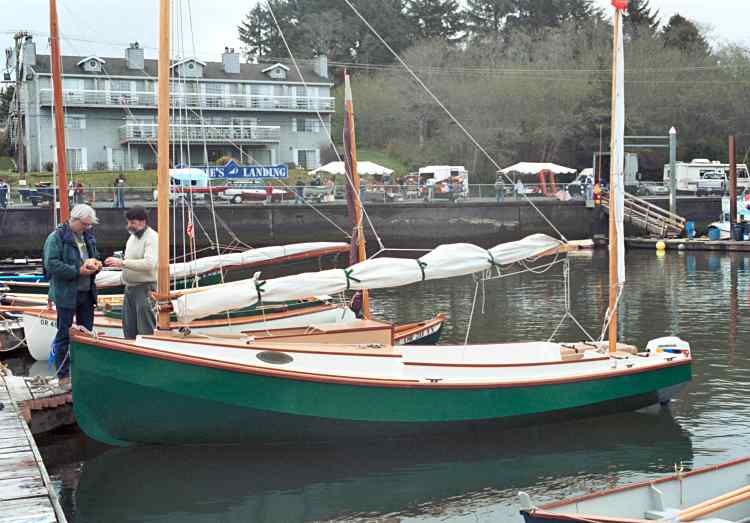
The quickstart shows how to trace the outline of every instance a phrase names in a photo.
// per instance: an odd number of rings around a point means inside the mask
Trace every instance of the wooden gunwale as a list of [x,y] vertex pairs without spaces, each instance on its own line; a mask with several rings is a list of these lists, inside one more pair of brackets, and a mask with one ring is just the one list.
[[721,464],[704,466],[690,471],[671,475],[656,479],[646,480],[617,487],[600,492],[593,493],[558,501],[552,502],[541,506],[540,509],[547,511],[563,506],[581,502],[617,493],[640,488],[651,485],[659,484],[709,472],[720,470],[724,468],[748,462],[750,461],[750,455],[742,458],[738,458]]
[[[593,373],[582,376],[569,376],[562,378],[554,378],[531,380],[520,380],[512,382],[423,382],[418,380],[353,377],[306,372],[288,371],[227,362],[210,358],[182,355],[156,349],[135,346],[122,340],[117,340],[107,337],[94,337],[77,332],[72,328],[70,337],[73,342],[90,345],[98,348],[117,351],[180,363],[218,369],[247,374],[253,374],[298,380],[338,384],[346,384],[402,388],[447,389],[475,389],[508,388],[575,383],[627,376],[692,364],[692,358],[688,357],[683,360],[666,361],[660,365]],[[254,347],[261,350],[273,350],[274,348]],[[277,348],[276,351],[286,352]]]

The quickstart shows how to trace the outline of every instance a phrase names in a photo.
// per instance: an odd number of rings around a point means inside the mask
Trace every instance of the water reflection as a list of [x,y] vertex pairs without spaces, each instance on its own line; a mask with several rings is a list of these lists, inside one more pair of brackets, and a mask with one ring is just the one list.
[[676,462],[692,463],[692,449],[689,437],[666,411],[655,414],[632,414],[531,429],[487,433],[457,440],[389,441],[357,448],[243,447],[137,447],[111,450],[85,463],[75,496],[76,522],[175,521],[241,521],[272,522],[367,518],[373,515],[402,516],[431,513],[451,499],[466,496],[483,505],[493,504],[506,489],[553,484],[556,491],[582,492],[593,480],[605,485],[616,485],[619,473],[652,473],[666,471]]

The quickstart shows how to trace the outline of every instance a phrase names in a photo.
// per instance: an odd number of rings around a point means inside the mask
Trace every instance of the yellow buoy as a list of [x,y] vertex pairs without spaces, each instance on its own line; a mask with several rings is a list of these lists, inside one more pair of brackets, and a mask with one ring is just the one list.
[[666,246],[665,242],[661,241],[658,241],[655,246],[656,250],[659,251],[664,251],[666,247]]

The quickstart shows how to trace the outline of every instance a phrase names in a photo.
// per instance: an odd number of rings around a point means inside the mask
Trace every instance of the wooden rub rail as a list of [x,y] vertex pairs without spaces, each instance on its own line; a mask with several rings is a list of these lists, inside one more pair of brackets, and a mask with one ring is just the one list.
[[[625,192],[624,207],[624,218],[636,226],[647,231],[651,234],[662,238],[679,236],[684,229],[686,220],[682,217],[664,209],[645,200]],[[608,195],[604,194],[602,197],[602,205],[609,213],[609,204]]]
[[66,519],[30,430],[10,392],[6,378],[0,368],[0,403],[3,407],[0,411],[0,520],[18,523],[65,523]]

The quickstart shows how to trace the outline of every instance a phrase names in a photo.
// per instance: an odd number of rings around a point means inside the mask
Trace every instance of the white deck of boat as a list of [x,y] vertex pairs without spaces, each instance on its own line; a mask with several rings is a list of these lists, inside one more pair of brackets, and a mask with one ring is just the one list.
[[[579,361],[562,361],[561,344],[543,342],[470,345],[464,346],[404,346],[396,347],[377,344],[336,345],[307,343],[292,347],[288,344],[266,342],[234,343],[230,340],[207,339],[202,342],[197,336],[183,341],[154,337],[143,337],[133,344],[173,354],[243,366],[329,376],[333,375],[352,378],[468,383],[541,380],[574,377],[578,375],[657,366],[681,356],[657,354],[648,357],[632,356],[622,359],[614,359],[596,350],[587,350]],[[285,364],[268,363],[258,358],[258,354],[268,350],[285,353],[293,359]]]

